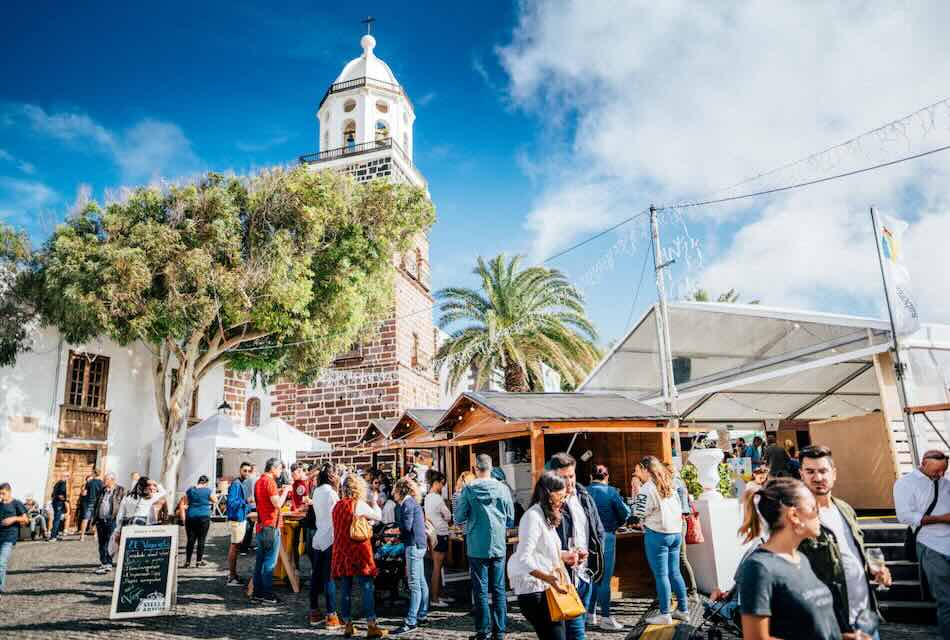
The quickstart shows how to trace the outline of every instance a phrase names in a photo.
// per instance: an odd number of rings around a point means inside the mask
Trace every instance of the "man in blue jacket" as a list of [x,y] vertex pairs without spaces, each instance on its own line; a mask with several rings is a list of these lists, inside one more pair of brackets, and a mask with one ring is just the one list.
[[237,573],[237,557],[246,532],[246,523],[249,506],[243,482],[250,476],[252,465],[248,462],[242,462],[240,467],[239,476],[234,478],[229,487],[227,497],[227,517],[230,536],[230,543],[228,552],[229,574],[227,586],[242,586],[243,583]]
[[[470,568],[471,583],[475,600],[475,614],[476,634],[472,640],[503,640],[506,630],[506,618],[507,614],[505,585],[506,529],[514,525],[514,508],[510,491],[506,485],[492,478],[492,461],[490,456],[481,454],[476,457],[476,479],[468,484],[461,492],[453,517],[456,523],[464,524],[466,529],[466,547]],[[489,607],[489,591],[491,595],[491,607]]]

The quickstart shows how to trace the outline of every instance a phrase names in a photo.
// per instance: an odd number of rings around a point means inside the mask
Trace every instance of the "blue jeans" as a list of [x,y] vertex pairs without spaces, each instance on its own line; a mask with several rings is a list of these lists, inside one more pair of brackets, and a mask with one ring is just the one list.
[[589,614],[596,613],[596,606],[600,604],[600,615],[610,617],[611,591],[611,579],[614,573],[616,556],[616,532],[605,532],[602,549],[604,566],[604,572],[601,580],[593,585],[591,600],[587,610]]
[[682,536],[680,532],[667,534],[656,532],[646,528],[644,538],[645,550],[648,562],[655,579],[658,602],[661,614],[670,614],[671,587],[677,598],[677,609],[684,612],[688,611],[686,587],[679,568],[680,562],[679,555],[681,551]]
[[[471,582],[475,601],[475,626],[478,637],[485,638],[492,636],[499,638],[505,636],[506,628],[507,606],[505,587],[505,557],[489,558],[469,558]],[[489,606],[489,592],[491,596],[491,606]]]
[[65,503],[58,500],[53,500],[53,519],[51,533],[51,538],[55,538],[62,535],[64,526],[64,519]]
[[319,610],[319,596],[322,591],[324,595],[327,615],[337,613],[336,602],[336,586],[331,577],[332,546],[323,551],[310,547],[310,556],[312,569],[310,587],[310,609],[315,612]]
[[13,542],[4,542],[0,544],[0,593],[5,592],[5,584],[7,568],[15,543]]
[[[586,636],[585,631],[586,613],[576,618],[565,621],[566,636],[567,640],[585,640]],[[584,606],[585,610],[590,606],[594,585],[583,580],[575,580],[575,585],[579,596]]]
[[[375,603],[374,580],[373,576],[356,576],[361,592],[363,614],[368,622],[376,622]],[[351,622],[351,605],[353,581],[354,577],[350,576],[339,577],[339,583],[335,589],[339,596],[338,601],[341,618],[343,622]]]
[[99,556],[101,565],[112,565],[112,559],[108,551],[109,542],[114,532],[116,523],[114,519],[104,520],[99,519],[95,522]]
[[258,540],[253,581],[254,587],[254,595],[259,596],[273,596],[273,571],[278,559],[280,544],[280,530],[274,527],[264,527],[258,535]]
[[409,609],[405,619],[405,624],[411,627],[416,625],[418,621],[425,620],[428,612],[429,589],[424,570],[424,560],[426,552],[426,548],[421,548],[411,545],[406,548],[406,560],[410,598]]
[[930,590],[936,601],[937,609],[938,627],[944,640],[950,640],[950,557],[917,542],[917,554],[921,569],[925,574]]

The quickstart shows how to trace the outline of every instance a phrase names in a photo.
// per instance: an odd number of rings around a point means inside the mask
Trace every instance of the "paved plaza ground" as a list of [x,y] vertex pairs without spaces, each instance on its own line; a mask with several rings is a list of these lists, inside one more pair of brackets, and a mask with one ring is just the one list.
[[[99,576],[92,573],[98,562],[95,541],[89,538],[81,544],[74,535],[61,543],[27,542],[16,545],[7,582],[8,593],[0,600],[0,638],[34,639],[39,638],[81,639],[94,638],[121,638],[128,640],[191,638],[226,638],[283,639],[335,635],[307,625],[308,598],[305,590],[295,595],[287,589],[277,590],[283,602],[276,607],[249,603],[241,589],[225,587],[227,537],[224,525],[217,523],[212,526],[207,553],[208,567],[180,570],[178,607],[175,614],[167,617],[110,622],[108,618],[113,575]],[[429,640],[466,640],[473,632],[472,622],[466,606],[452,609],[436,609],[430,615],[432,625],[410,637]],[[880,633],[883,640],[936,638],[935,627],[888,625]],[[635,625],[651,603],[647,600],[626,599],[615,603],[615,616],[626,625]],[[511,615],[512,625],[508,637],[514,640],[528,640],[535,637],[516,609]],[[402,612],[383,608],[379,611],[381,624],[390,628],[398,627]],[[594,640],[622,640],[626,632],[610,633],[589,630],[588,635]],[[240,559],[240,573],[249,576],[253,566],[253,556]],[[468,598],[460,585],[459,601]],[[358,634],[365,632],[365,626],[358,625]]]

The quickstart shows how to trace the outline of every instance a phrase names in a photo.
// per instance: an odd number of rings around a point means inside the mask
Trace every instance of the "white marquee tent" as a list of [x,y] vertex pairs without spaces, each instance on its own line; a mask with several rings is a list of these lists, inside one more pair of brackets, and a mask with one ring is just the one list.
[[278,417],[274,417],[258,429],[256,433],[277,443],[281,460],[288,464],[296,461],[299,453],[312,454],[329,453],[332,449],[329,443],[309,436]]

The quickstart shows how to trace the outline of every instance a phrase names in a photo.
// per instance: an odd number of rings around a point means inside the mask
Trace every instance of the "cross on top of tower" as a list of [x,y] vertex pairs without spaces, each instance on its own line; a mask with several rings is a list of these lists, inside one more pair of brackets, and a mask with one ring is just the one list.
[[371,16],[367,16],[365,19],[361,20],[361,23],[366,24],[367,30],[367,34],[371,34],[372,24],[377,20]]

